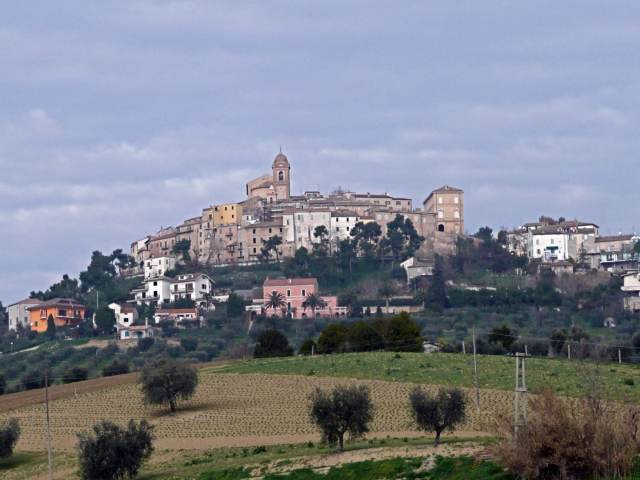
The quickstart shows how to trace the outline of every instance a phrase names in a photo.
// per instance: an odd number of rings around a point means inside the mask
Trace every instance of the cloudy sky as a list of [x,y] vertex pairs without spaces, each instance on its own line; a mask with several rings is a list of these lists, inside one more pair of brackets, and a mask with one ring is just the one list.
[[595,220],[606,234],[640,229],[640,113],[640,1],[402,1],[173,1],[131,0],[94,2],[57,0],[5,3],[0,21],[0,298],[6,305],[36,289],[44,289],[64,273],[75,275],[87,264],[92,249],[110,251],[159,228],[198,214],[208,204],[242,199],[244,181],[267,170],[280,144],[292,163],[294,190],[344,188],[407,195],[420,202],[430,190],[447,182],[466,190],[466,228],[513,226],[545,214]]

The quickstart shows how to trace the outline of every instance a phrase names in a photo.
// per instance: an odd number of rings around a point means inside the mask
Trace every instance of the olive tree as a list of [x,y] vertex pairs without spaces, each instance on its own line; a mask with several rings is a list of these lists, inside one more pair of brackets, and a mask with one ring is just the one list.
[[140,381],[145,403],[160,405],[169,405],[171,412],[175,412],[178,399],[186,400],[192,397],[195,392],[198,382],[198,375],[196,369],[186,364],[178,362],[172,359],[164,358],[149,362],[145,365],[141,373]]
[[454,427],[464,421],[466,413],[466,400],[462,391],[458,389],[441,389],[434,397],[417,386],[410,394],[410,407],[413,418],[420,429],[429,432],[435,432],[435,445],[439,446],[441,433],[446,430],[453,430]]
[[18,420],[16,418],[12,418],[0,424],[0,458],[4,458],[9,457],[13,454],[13,450],[20,436],[20,428]]
[[153,428],[143,419],[138,425],[134,420],[130,420],[126,429],[109,421],[103,421],[95,425],[92,433],[84,433],[78,434],[78,452],[80,476],[82,480],[117,480],[131,478],[136,476],[144,461],[149,458],[153,450]]
[[359,438],[369,431],[369,424],[373,417],[373,408],[368,387],[362,386],[338,386],[329,392],[317,388],[310,396],[311,403],[310,418],[318,426],[322,433],[323,440],[330,445],[338,444],[340,451],[344,451],[344,437],[347,432],[351,439]]

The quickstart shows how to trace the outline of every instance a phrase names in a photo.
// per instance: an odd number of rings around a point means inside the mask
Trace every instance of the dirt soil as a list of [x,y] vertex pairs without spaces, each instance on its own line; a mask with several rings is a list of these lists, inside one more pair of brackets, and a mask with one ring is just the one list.
[[[308,397],[316,387],[331,388],[339,384],[363,384],[370,387],[375,410],[370,436],[413,436],[419,434],[413,429],[408,407],[408,396],[414,384],[371,380],[360,380],[284,375],[236,374],[221,374],[211,370],[201,373],[197,394],[189,401],[181,404],[177,413],[171,416],[164,407],[145,407],[135,373],[52,388],[52,399],[50,409],[54,450],[70,452],[75,448],[77,432],[88,431],[98,420],[107,419],[124,425],[130,419],[146,419],[155,427],[156,448],[174,450],[204,450],[220,447],[261,445],[318,441],[317,430],[308,417]],[[43,391],[25,392],[13,398],[1,398],[0,419],[15,416],[20,420],[22,434],[17,450],[30,451],[41,451],[45,450]],[[504,413],[511,407],[512,397],[508,391],[481,391],[483,411],[479,414],[470,402],[469,418],[460,428],[471,436],[488,431],[487,427],[498,413]],[[426,387],[433,390],[438,387]]]

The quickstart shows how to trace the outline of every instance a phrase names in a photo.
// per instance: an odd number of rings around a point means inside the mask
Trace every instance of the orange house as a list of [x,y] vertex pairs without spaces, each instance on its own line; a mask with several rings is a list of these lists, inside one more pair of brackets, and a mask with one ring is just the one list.
[[33,307],[29,308],[30,322],[31,330],[39,333],[46,332],[49,314],[53,316],[56,327],[75,326],[79,324],[85,317],[85,313],[86,307],[73,299],[63,298],[55,298]]

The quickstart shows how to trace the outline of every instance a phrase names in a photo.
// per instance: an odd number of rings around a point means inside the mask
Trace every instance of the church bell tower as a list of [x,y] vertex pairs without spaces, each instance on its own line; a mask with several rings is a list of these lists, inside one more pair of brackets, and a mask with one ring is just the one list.
[[287,157],[280,151],[276,156],[272,165],[273,177],[273,184],[275,191],[277,200],[289,199],[290,195],[290,172],[291,168]]

